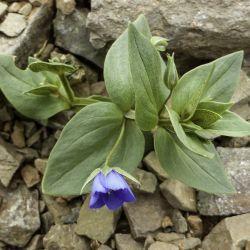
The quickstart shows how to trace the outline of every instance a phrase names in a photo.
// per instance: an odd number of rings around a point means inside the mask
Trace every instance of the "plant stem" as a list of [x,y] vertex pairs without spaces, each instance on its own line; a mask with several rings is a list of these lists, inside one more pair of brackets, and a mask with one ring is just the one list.
[[73,103],[74,99],[74,93],[70,86],[70,84],[65,74],[63,74],[59,75],[59,76],[61,80],[66,93],[71,104]]
[[90,97],[86,98],[82,97],[74,97],[73,101],[72,102],[72,106],[85,106],[95,103],[99,102],[98,100],[94,99],[93,99]]

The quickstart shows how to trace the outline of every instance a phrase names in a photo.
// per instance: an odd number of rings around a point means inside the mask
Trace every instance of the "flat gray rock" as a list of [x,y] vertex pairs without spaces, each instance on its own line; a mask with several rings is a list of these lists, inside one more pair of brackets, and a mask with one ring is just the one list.
[[152,29],[153,34],[163,36],[169,39],[169,49],[178,50],[202,59],[207,58],[216,58],[232,51],[244,49],[247,54],[250,50],[250,31],[249,27],[250,15],[250,5],[249,0],[236,1],[234,0],[219,0],[206,2],[202,1],[190,1],[186,0],[182,1],[164,0],[141,1],[107,0],[100,1],[98,0],[91,0],[91,12],[88,17],[88,27],[90,30],[90,40],[94,47],[99,48],[103,47],[109,42],[114,41],[125,29],[129,21],[134,21],[139,14],[144,13],[148,19],[150,25]]
[[84,8],[79,8],[69,15],[63,15],[59,9],[57,12],[56,17],[54,20],[54,24],[55,44],[60,47],[72,53],[87,59],[100,67],[104,66],[103,65],[105,55],[104,52],[101,52],[94,48],[89,41],[89,33],[86,27],[86,22],[87,16],[89,11]]
[[130,234],[115,234],[115,238],[116,246],[117,250],[143,250],[143,246],[142,243],[135,241]]
[[121,210],[116,210],[115,212],[110,210],[106,207],[103,207],[99,209],[91,209],[89,208],[89,204],[90,196],[87,196],[89,197],[85,200],[83,205],[80,211],[80,213],[75,230],[75,232],[79,235],[87,236],[89,238],[94,240],[98,240],[99,242],[104,243],[108,240],[115,231],[116,225],[121,213]]
[[90,249],[85,239],[75,234],[74,229],[75,225],[63,225],[57,224],[53,226],[52,226],[49,231],[45,236],[43,240],[44,246],[46,250],[53,250],[57,249],[70,250],[76,249],[83,250],[88,250]]
[[0,32],[4,33],[6,36],[11,37],[15,37],[22,33],[22,32],[26,27],[26,20],[24,15],[13,13],[9,13],[5,19],[0,25]]
[[178,233],[184,233],[188,231],[188,227],[187,222],[183,215],[182,214],[178,209],[174,209],[171,217],[174,227],[174,231]]
[[227,250],[250,249],[246,247],[247,243],[250,239],[249,233],[250,231],[250,214],[239,215],[227,218],[224,219],[213,228],[210,232],[204,239],[202,245],[202,250],[213,250],[217,249],[222,250]]
[[129,223],[132,235],[135,239],[140,238],[145,238],[148,234],[156,231],[161,228],[161,223],[164,217],[170,214],[171,210],[172,210],[167,202],[157,191],[153,194],[147,194],[137,193],[135,194],[136,198],[136,202],[132,203],[128,203],[124,204],[124,210]]
[[0,240],[10,245],[20,247],[24,247],[29,241],[34,233],[39,229],[40,225],[39,205],[38,200],[38,193],[35,191],[31,192],[27,189],[25,185],[19,185],[18,188],[12,191],[0,187],[0,194],[3,198],[0,208]]
[[140,185],[133,182],[131,182],[132,185],[136,190],[147,193],[153,193],[156,191],[157,185],[157,179],[153,173],[152,175],[152,173],[138,168],[135,173],[136,180],[137,179],[140,183]]
[[[231,110],[239,115],[246,120],[250,120],[250,79],[249,77],[244,70],[242,70],[240,76],[240,80],[238,84],[234,94],[231,100],[234,104],[231,109]],[[238,140],[243,138],[232,138]]]
[[201,215],[221,215],[241,214],[245,213],[250,212],[250,148],[226,148],[218,147],[217,149],[224,163],[226,172],[228,176],[231,180],[237,191],[237,194],[229,195],[214,195],[203,192],[199,192],[198,197],[198,209]]
[[179,247],[176,246],[172,244],[158,241],[154,242],[148,249],[149,250],[179,250]]
[[194,189],[182,183],[177,180],[169,178],[162,183],[160,184],[160,188],[163,195],[167,200],[173,207],[181,210],[194,212],[197,210],[196,205],[196,194]]
[[163,181],[164,180],[168,178],[168,176],[166,172],[162,167],[159,161],[159,160],[156,155],[155,151],[151,151],[150,153],[146,155],[146,156],[143,160],[143,162],[146,166],[151,172],[155,173],[158,178]]

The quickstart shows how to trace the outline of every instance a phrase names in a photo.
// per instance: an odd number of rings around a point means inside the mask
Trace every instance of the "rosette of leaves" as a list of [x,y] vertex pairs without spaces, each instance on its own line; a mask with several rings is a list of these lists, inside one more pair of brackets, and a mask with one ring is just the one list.
[[[96,169],[101,169],[105,167],[118,168],[132,174],[143,157],[145,145],[144,132],[151,132],[154,137],[154,147],[161,164],[169,176],[197,189],[213,193],[234,193],[234,188],[225,175],[223,165],[210,139],[221,135],[230,136],[243,136],[250,135],[250,124],[229,110],[232,105],[230,100],[235,90],[239,77],[243,54],[241,51],[227,55],[207,64],[198,67],[188,72],[179,78],[177,73],[173,58],[165,64],[158,51],[164,49],[158,44],[152,43],[153,39],[148,25],[144,16],[139,16],[135,22],[129,24],[129,26],[111,47],[106,57],[104,68],[104,78],[110,101],[103,100],[99,98],[97,102],[81,109],[64,128],[60,137],[50,155],[47,168],[43,179],[42,188],[44,192],[53,195],[80,195],[83,184]],[[0,79],[0,86],[3,92],[14,106],[13,99],[8,98],[7,88]],[[49,72],[58,77],[58,73],[49,71],[40,71],[42,66],[40,62],[38,75]],[[64,84],[64,89],[68,95],[70,91]],[[74,96],[70,103],[77,103]],[[8,64],[3,68],[8,71]],[[26,92],[32,90],[27,88]]]

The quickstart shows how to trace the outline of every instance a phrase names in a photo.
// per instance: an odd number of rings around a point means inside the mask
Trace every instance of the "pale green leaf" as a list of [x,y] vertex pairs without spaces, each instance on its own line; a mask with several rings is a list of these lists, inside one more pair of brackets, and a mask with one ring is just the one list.
[[140,185],[140,183],[137,179],[127,172],[122,169],[117,167],[113,167],[114,170],[120,174],[124,176],[130,180]]
[[136,27],[130,23],[128,31],[128,42],[129,60],[132,78],[135,94],[135,103],[136,121],[142,130],[148,131],[152,129],[157,125],[158,121],[158,113],[166,100],[168,93],[167,89],[163,82],[162,71],[161,69],[162,65],[161,59],[158,52],[156,50],[152,45],[148,39],[137,31]]
[[84,183],[81,189],[80,194],[81,194],[83,193],[85,188],[96,176],[100,171],[101,173],[101,168],[96,168],[88,177]]
[[209,101],[205,102],[200,102],[198,105],[197,109],[204,109],[209,110],[221,115],[222,114],[227,110],[230,109],[233,104],[234,103],[225,103],[213,101]]
[[222,116],[210,110],[204,109],[196,109],[195,113],[194,114],[191,119],[193,123],[194,123],[204,128],[206,128],[210,126],[210,125],[214,123],[218,120],[222,118]]
[[175,111],[170,109],[171,108],[166,107],[167,110],[169,114],[169,116],[175,132],[180,141],[190,150],[198,154],[206,157],[211,158],[213,157],[213,154],[207,150],[204,146],[202,142],[197,139],[194,140],[189,134],[186,134],[179,120],[179,116]]
[[191,121],[186,121],[188,122],[181,123],[181,124],[185,131],[187,130],[190,131],[196,131],[203,130],[203,128],[199,126],[196,124],[195,124]]
[[[109,50],[105,59],[104,68],[104,77],[107,90],[113,102],[117,104],[125,112],[129,110],[134,104],[134,93],[132,83],[132,79],[129,65],[128,50],[128,30],[126,29],[122,35],[115,41]],[[134,23],[138,30],[150,40],[151,35],[149,27],[146,18],[141,14]]]
[[69,105],[62,96],[54,95],[39,95],[41,96],[33,95],[28,95],[24,93],[27,92],[40,86],[41,83],[46,82],[50,84],[57,82],[56,86],[60,80],[56,75],[49,72],[45,73],[42,72],[36,73],[28,69],[24,70],[20,69],[15,66],[14,59],[12,56],[6,55],[0,55],[0,87],[3,93],[8,100],[15,108],[19,112],[28,117],[39,120],[45,120],[50,117],[61,111],[69,108]]
[[58,62],[52,62],[54,61],[48,62],[37,61],[29,64],[28,68],[34,72],[48,71],[56,74],[61,75],[65,73],[70,73],[74,71],[76,69],[71,65],[70,65]]
[[235,90],[236,85],[239,80],[241,64],[242,64],[243,52],[239,51],[225,56],[207,64],[202,65],[188,72],[182,76],[173,92],[172,99],[172,108],[179,114],[183,117],[185,114],[185,119],[188,115],[192,115],[196,108],[197,102],[204,101],[229,102]]
[[215,123],[213,124],[205,130],[203,131],[206,133],[214,134],[216,136],[221,135],[234,137],[238,137],[249,136],[250,134],[250,123],[246,121],[236,114],[232,112],[228,111],[226,111],[222,116],[222,118]]
[[156,153],[162,166],[166,171],[169,176],[182,182],[189,186],[193,187],[200,190],[210,193],[234,193],[235,189],[228,180],[224,172],[223,165],[212,143],[206,144],[204,145],[208,151],[215,156],[211,159],[207,158],[194,153],[185,147],[180,143],[176,137],[174,139],[164,128],[158,128],[156,132],[155,141],[155,147]]
[[140,130],[136,127],[134,121],[125,121],[122,112],[115,104],[106,102],[104,103],[98,103],[90,105],[80,110],[64,128],[58,141],[50,154],[46,171],[42,184],[43,192],[52,195],[79,195],[84,183],[92,172],[97,168],[101,168],[107,164],[111,167],[119,167],[127,172],[132,173],[138,165],[143,155],[144,149],[144,140],[143,135]]
[[42,95],[56,94],[58,90],[58,86],[50,84],[45,84],[43,85],[38,87],[25,92],[23,93],[27,94]]

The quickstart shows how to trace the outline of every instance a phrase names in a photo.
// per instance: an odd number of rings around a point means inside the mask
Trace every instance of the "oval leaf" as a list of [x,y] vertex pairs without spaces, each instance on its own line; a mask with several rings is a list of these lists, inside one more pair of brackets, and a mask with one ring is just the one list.
[[224,172],[223,165],[212,143],[204,145],[209,152],[215,156],[211,159],[207,158],[194,153],[182,145],[180,141],[175,137],[174,139],[164,128],[158,128],[156,132],[155,141],[155,147],[156,153],[162,166],[166,171],[169,176],[178,180],[186,184],[187,185],[206,192],[211,193],[234,193],[235,189],[228,180]]
[[226,111],[222,116],[222,118],[215,123],[213,124],[205,130],[204,129],[205,134],[209,133],[215,135],[214,137],[221,135],[234,137],[238,137],[249,136],[250,134],[250,123],[246,121],[236,114],[232,112],[228,111]]
[[103,167],[108,160],[109,167],[119,167],[129,172],[133,171],[138,165],[143,155],[144,149],[144,140],[143,136],[133,122],[125,122],[123,116],[122,112],[115,104],[106,102],[107,103],[98,103],[87,106],[77,113],[69,123],[64,128],[58,141],[52,151],[48,161],[48,165],[46,171],[42,184],[43,192],[52,195],[79,195],[81,191],[83,184],[95,169]]
[[[117,104],[124,112],[128,111],[134,104],[134,93],[132,83],[132,79],[129,65],[128,50],[128,33],[127,28],[122,35],[115,41],[109,50],[105,59],[104,68],[104,74],[105,84],[108,92],[113,102]],[[141,14],[134,23],[138,30],[144,35],[150,39],[151,35],[149,27],[146,18]]]
[[214,123],[218,120],[222,118],[222,116],[212,111],[204,109],[197,109],[194,114],[192,118],[191,117],[192,122],[204,128],[206,128],[213,124]]
[[169,116],[175,132],[180,141],[190,150],[198,154],[206,157],[211,158],[213,157],[213,154],[207,150],[201,142],[202,141],[197,140],[193,140],[193,137],[189,136],[191,135],[186,134],[179,120],[179,116],[178,115],[175,111],[170,109],[171,108],[166,107],[167,110],[169,114]]
[[197,109],[204,109],[209,110],[221,115],[222,114],[227,110],[230,109],[233,104],[234,103],[224,103],[212,101],[209,101],[205,102],[200,102],[198,105]]
[[132,78],[135,94],[135,103],[136,121],[140,128],[144,130],[148,131],[152,129],[157,125],[158,121],[158,113],[166,100],[168,93],[167,89],[163,83],[162,72],[161,58],[156,50],[152,45],[149,40],[139,33],[134,25],[130,23],[128,33],[128,41],[129,59],[130,67]]

